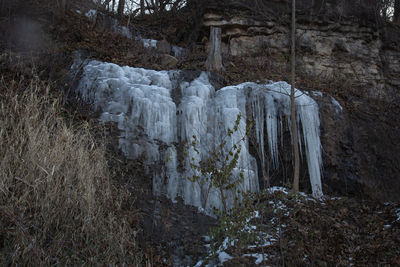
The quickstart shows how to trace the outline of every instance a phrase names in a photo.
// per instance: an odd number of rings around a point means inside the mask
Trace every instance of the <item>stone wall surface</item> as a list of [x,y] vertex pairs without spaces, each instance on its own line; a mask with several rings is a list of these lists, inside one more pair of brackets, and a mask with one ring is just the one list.
[[[311,20],[307,17],[299,15],[296,32],[297,69],[299,73],[308,77],[316,77],[329,80],[341,80],[355,84],[361,88],[363,94],[376,99],[390,99],[399,87],[400,83],[400,42],[385,39],[385,29],[379,29],[374,23],[361,23],[353,18],[342,18],[337,21],[316,17]],[[262,18],[253,16],[250,11],[246,12],[242,10],[220,10],[215,6],[205,11],[203,24],[205,28],[216,26],[222,28],[223,47],[225,53],[231,56],[248,56],[264,54],[289,58],[290,28],[286,20],[277,18],[273,16]]]

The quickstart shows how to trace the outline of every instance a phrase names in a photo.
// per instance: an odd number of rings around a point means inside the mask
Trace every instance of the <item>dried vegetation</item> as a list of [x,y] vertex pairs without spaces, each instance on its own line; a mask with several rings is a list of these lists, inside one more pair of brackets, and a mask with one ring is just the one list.
[[75,123],[61,116],[63,112],[58,97],[54,96],[49,86],[36,79],[29,80],[9,81],[2,78],[0,85],[0,240],[0,266],[20,264],[24,265],[81,264],[97,265],[101,263],[118,264],[128,263],[133,266],[139,260],[135,252],[135,225],[128,224],[128,218],[122,206],[129,200],[129,194],[121,185],[113,181],[107,165],[104,145],[91,135],[88,122]]

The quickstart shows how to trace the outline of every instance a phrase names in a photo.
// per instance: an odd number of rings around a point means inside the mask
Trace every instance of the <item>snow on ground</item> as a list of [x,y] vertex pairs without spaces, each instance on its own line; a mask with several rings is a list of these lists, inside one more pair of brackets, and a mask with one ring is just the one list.
[[143,44],[145,48],[156,48],[157,46],[157,42],[159,41],[152,39],[146,39],[138,37],[137,36],[137,40],[140,40]]
[[222,264],[227,261],[233,258],[233,257],[228,254],[225,252],[220,252],[218,256],[219,262]]
[[252,257],[256,258],[255,263],[256,264],[258,265],[263,261],[268,258],[268,254],[254,253],[250,254],[244,254],[243,257]]

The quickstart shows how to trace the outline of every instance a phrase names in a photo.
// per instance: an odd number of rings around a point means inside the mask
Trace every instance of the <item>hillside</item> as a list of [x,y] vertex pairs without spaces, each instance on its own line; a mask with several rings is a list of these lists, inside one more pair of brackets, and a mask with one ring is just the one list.
[[[53,1],[0,1],[0,102],[0,177],[0,265],[54,265],[203,266],[364,266],[379,265],[396,266],[400,264],[400,214],[399,197],[400,153],[399,116],[400,30],[395,13],[377,18],[371,5],[387,8],[379,1],[352,6],[349,2],[313,1],[311,6],[300,0],[297,7],[296,84],[297,123],[301,156],[300,195],[291,192],[293,172],[290,110],[289,1],[218,1],[159,1],[159,6],[148,5],[144,15],[139,9],[128,9],[130,1],[126,1],[125,14],[117,14],[117,2],[112,12],[111,4],[80,0],[52,2]],[[218,73],[205,72],[210,27],[220,27],[222,31],[222,59],[225,69]]]

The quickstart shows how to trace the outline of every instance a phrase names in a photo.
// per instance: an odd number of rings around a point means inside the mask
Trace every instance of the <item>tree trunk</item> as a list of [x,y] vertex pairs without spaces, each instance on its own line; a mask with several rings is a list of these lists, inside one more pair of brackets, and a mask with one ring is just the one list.
[[210,32],[210,41],[208,54],[208,58],[206,62],[206,67],[208,71],[222,72],[223,68],[222,62],[221,41],[221,28],[215,27],[211,27]]
[[292,13],[291,46],[291,93],[290,97],[291,113],[291,121],[292,141],[294,157],[294,166],[293,189],[296,195],[299,191],[299,174],[300,162],[298,142],[297,129],[296,118],[295,95],[295,36],[296,24],[295,13],[296,9],[295,4],[295,0],[292,0]]
[[63,11],[64,10],[66,10],[67,6],[67,0],[62,0],[61,3]]
[[140,14],[143,19],[145,12],[145,3],[144,1],[146,0],[140,0]]
[[119,16],[122,16],[124,12],[125,4],[125,0],[119,0],[118,4],[118,8],[117,12]]
[[395,0],[394,7],[394,14],[393,21],[395,24],[399,24],[400,26],[400,0]]

